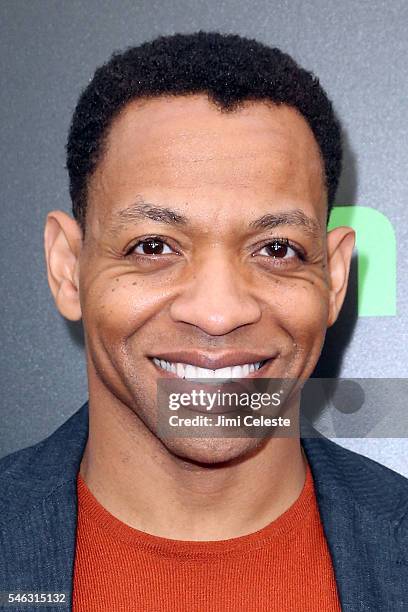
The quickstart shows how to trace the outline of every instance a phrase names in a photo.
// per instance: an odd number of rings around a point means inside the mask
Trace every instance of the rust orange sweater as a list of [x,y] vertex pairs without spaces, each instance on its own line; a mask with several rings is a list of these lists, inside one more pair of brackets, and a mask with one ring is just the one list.
[[147,534],[122,523],[98,503],[79,474],[77,483],[78,499],[78,519],[77,542],[74,573],[73,612],[130,612],[136,611],[163,612],[222,612],[227,611],[264,612],[339,612],[340,608],[331,560],[322,528],[310,468],[308,468],[304,488],[296,502],[276,520],[255,533],[223,541],[197,542],[177,541]]

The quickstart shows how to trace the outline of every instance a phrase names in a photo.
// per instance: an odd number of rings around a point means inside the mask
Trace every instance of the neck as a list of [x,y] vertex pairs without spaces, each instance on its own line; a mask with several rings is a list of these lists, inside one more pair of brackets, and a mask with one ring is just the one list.
[[125,405],[112,402],[93,401],[90,393],[89,408],[89,435],[80,469],[81,476],[97,500],[115,517],[134,528],[154,535],[171,539],[205,541],[228,539],[252,533],[262,528],[278,517],[293,504],[300,494],[305,481],[306,464],[298,437],[269,438],[242,459],[215,465],[200,465],[175,456]]

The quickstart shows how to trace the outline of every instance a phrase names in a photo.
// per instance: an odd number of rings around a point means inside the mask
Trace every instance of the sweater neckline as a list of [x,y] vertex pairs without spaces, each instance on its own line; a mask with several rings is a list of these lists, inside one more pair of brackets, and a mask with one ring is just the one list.
[[134,548],[141,549],[166,557],[180,557],[202,559],[214,558],[228,554],[240,554],[244,552],[258,549],[274,541],[278,542],[283,538],[293,537],[296,532],[303,527],[312,514],[317,508],[313,479],[310,467],[307,462],[305,481],[300,495],[289,508],[273,521],[257,531],[244,535],[224,540],[201,541],[177,540],[154,535],[135,528],[125,523],[109,512],[96,498],[86,484],[79,472],[77,476],[77,487],[79,519],[85,517],[91,520],[94,526],[101,528],[109,538],[122,542]]

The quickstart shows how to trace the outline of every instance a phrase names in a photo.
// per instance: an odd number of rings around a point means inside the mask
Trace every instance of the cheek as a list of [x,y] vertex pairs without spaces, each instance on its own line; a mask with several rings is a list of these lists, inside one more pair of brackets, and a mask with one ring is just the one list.
[[311,349],[314,344],[320,345],[323,341],[327,326],[329,307],[329,292],[327,287],[323,281],[313,282],[301,280],[282,283],[282,287],[281,298],[277,304],[279,321],[300,348]]
[[91,328],[101,336],[119,339],[125,339],[134,333],[142,326],[163,309],[170,298],[170,290],[162,283],[155,283],[150,279],[136,279],[130,274],[128,278],[119,276],[111,278],[105,282],[101,281],[89,286],[84,299],[83,315],[84,325],[87,329]]

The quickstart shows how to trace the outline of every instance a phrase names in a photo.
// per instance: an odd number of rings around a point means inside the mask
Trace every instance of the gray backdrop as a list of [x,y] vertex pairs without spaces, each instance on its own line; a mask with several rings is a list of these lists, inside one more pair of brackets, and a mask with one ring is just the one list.
[[[111,52],[162,34],[208,29],[240,33],[279,47],[293,55],[305,67],[315,72],[332,98],[347,134],[346,166],[337,200],[338,204],[369,206],[384,212],[395,228],[397,243],[397,317],[355,317],[355,302],[351,296],[338,325],[331,330],[319,372],[326,376],[382,378],[408,377],[407,318],[408,180],[407,64],[408,48],[408,3],[404,0],[308,0],[276,1],[209,0],[205,3],[194,0],[98,1],[0,0],[1,122],[1,289],[1,346],[0,365],[2,390],[0,456],[42,439],[76,411],[87,397],[84,356],[79,326],[68,325],[55,309],[47,284],[43,252],[43,226],[47,211],[56,208],[70,210],[64,154],[64,147],[70,118],[80,91],[86,84],[96,66],[105,61]],[[340,442],[408,475],[408,444],[406,438],[385,439],[347,439]]]

